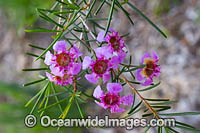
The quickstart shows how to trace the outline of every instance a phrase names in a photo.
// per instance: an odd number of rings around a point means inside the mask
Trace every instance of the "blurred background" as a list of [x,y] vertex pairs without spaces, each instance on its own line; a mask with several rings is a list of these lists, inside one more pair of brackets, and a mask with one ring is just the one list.
[[[154,49],[160,57],[160,62],[162,69],[160,80],[162,84],[153,91],[146,92],[141,95],[151,98],[160,97],[179,101],[177,104],[173,105],[173,109],[169,112],[200,111],[200,41],[200,0],[135,0],[131,2],[137,6],[146,15],[162,29],[167,33],[168,37],[167,39],[164,38],[149,24],[135,12],[127,6],[126,8],[130,13],[135,23],[133,27],[122,12],[117,13],[114,18],[112,25],[113,28],[122,34],[131,33],[125,40],[130,52],[129,54],[133,56],[133,64],[138,64],[141,56],[146,52]],[[22,87],[22,84],[38,78],[38,72],[22,72],[22,68],[27,68],[40,67],[39,63],[33,61],[34,58],[24,54],[27,52],[32,52],[38,54],[42,52],[31,48],[26,45],[30,43],[43,47],[47,47],[52,41],[51,36],[54,34],[44,33],[26,33],[23,31],[27,28],[37,27],[51,27],[53,26],[40,20],[35,8],[50,8],[55,1],[27,0],[0,0],[0,133],[31,132],[36,132],[40,131],[45,132],[54,132],[58,129],[50,128],[42,128],[38,126],[31,129],[26,128],[23,123],[24,117],[31,109],[23,107],[29,99],[41,88],[41,84],[31,87]],[[64,132],[102,132],[109,133],[138,132],[142,132],[142,129],[139,129],[131,131],[125,131],[125,129],[89,129],[91,130],[85,129],[71,128],[67,130],[63,129]],[[200,121],[199,117],[193,117],[192,116],[176,118],[200,128]],[[88,114],[92,115],[105,113],[105,111],[92,102],[90,103],[95,106],[89,106],[85,109]],[[101,14],[105,14],[109,11],[104,9]],[[54,112],[57,110],[50,110],[50,112]],[[150,132],[154,132],[153,128]]]

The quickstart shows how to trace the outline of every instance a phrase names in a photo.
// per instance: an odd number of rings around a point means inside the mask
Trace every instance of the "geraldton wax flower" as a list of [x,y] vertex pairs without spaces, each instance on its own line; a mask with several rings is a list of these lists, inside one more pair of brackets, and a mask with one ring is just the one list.
[[64,41],[57,41],[53,47],[54,53],[54,55],[49,52],[51,51],[49,51],[46,53],[44,63],[49,66],[50,66],[51,74],[47,72],[46,74],[50,81],[57,83],[55,84],[63,85],[67,85],[68,83],[72,84],[72,81],[73,75],[77,75],[80,72],[81,68],[81,63],[77,63],[76,59],[82,55],[82,54],[79,50],[75,45],[71,48],[68,48],[69,50],[68,52],[67,48],[67,43]]
[[107,91],[109,92],[105,93],[103,92],[100,86],[97,86],[94,91],[93,96],[96,98],[100,99],[100,102],[96,101],[95,102],[100,106],[105,109],[110,109],[111,113],[117,113],[125,111],[125,109],[121,108],[120,109],[120,104],[126,105],[128,106],[132,105],[133,101],[133,96],[131,93],[130,95],[121,97],[118,93],[122,91],[123,89],[121,84],[119,83],[108,83],[107,86]]
[[117,68],[119,63],[119,59],[115,56],[116,57],[108,58],[110,57],[106,55],[110,53],[108,53],[105,51],[98,50],[101,48],[97,48],[96,50],[95,48],[97,58],[96,60],[92,60],[91,57],[87,56],[84,57],[83,64],[82,68],[85,69],[90,68],[88,69],[92,72],[90,74],[86,74],[85,77],[88,81],[94,84],[97,84],[99,80],[99,78],[102,78],[104,83],[111,79],[110,71],[111,69],[115,69]]
[[126,56],[126,51],[127,51],[125,46],[125,42],[121,36],[119,36],[118,32],[116,32],[112,29],[108,30],[112,33],[108,33],[105,37],[104,39],[104,37],[105,31],[103,31],[98,34],[97,41],[101,42],[105,42],[103,41],[107,42],[107,45],[101,48],[102,49],[105,51],[106,51],[111,54],[109,55],[112,56],[118,56],[121,64],[122,60],[123,61]]
[[141,81],[144,80],[145,80],[141,85],[145,86],[150,85],[153,81],[153,77],[159,77],[161,68],[158,64],[159,58],[155,51],[152,51],[152,55],[151,57],[150,53],[145,53],[143,57],[141,59],[141,64],[144,64],[145,66],[146,67],[137,70],[136,72],[136,76],[137,80]]

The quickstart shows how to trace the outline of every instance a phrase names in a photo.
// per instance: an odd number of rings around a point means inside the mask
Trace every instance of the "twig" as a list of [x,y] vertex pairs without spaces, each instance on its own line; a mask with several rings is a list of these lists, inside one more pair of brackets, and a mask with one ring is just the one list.
[[135,88],[128,80],[124,75],[121,75],[121,79],[122,77],[125,81],[132,89],[140,98],[143,102],[147,108],[149,108],[154,115],[157,119],[161,119],[160,118],[156,112],[151,106],[144,98],[144,97],[140,95],[140,94]]

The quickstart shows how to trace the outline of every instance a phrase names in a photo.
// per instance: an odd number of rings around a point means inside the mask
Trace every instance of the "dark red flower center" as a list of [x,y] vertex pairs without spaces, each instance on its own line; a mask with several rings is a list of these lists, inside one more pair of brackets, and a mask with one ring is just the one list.
[[110,42],[113,49],[115,50],[119,50],[120,46],[120,44],[117,38],[117,37],[114,36],[110,38],[109,42]]
[[58,55],[56,59],[56,61],[59,65],[64,67],[69,65],[71,60],[71,58],[69,54],[65,53],[62,53]]
[[150,59],[146,59],[148,60],[145,60],[146,65],[144,69],[144,74],[149,77],[150,76],[154,73],[154,67],[155,69],[154,61]]
[[120,99],[119,95],[113,94],[105,94],[107,95],[103,98],[103,102],[107,105],[113,105],[118,104]]
[[104,60],[100,60],[96,62],[94,66],[94,72],[97,74],[103,74],[107,71],[108,65],[106,61]]
[[59,76],[55,76],[55,80],[57,81],[61,81],[63,79]]

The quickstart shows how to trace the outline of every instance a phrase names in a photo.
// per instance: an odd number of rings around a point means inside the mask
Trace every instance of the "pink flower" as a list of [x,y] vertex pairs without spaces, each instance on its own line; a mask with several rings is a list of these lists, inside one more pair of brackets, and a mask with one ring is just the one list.
[[55,53],[54,55],[52,54],[48,51],[45,56],[45,60],[44,63],[48,65],[54,65],[52,66],[57,67],[61,70],[68,70],[68,68],[73,67],[75,66],[73,66],[75,62],[75,60],[74,59],[82,55],[82,54],[76,46],[74,46],[69,50],[71,51],[67,51],[67,45],[65,41],[58,41],[58,43],[57,41],[53,47]]
[[107,56],[102,54],[101,55],[97,55],[97,59],[95,61],[93,60],[88,56],[85,57],[83,61],[82,68],[85,69],[89,68],[92,72],[91,74],[86,74],[85,77],[88,81],[94,84],[97,84],[99,80],[99,78],[102,78],[104,83],[111,79],[110,70],[112,69],[116,69],[118,64],[119,63],[118,58],[107,58]]
[[105,93],[102,91],[100,86],[97,86],[94,91],[93,96],[96,98],[100,99],[100,102],[96,101],[95,102],[100,106],[105,109],[110,109],[111,113],[117,113],[125,111],[125,109],[121,108],[120,109],[120,104],[123,104],[128,106],[132,105],[133,101],[133,95],[131,94],[127,96],[120,97],[120,95],[118,93],[122,91],[123,89],[120,83],[108,83],[107,86],[107,91],[109,92]]
[[153,77],[159,77],[161,68],[158,64],[159,58],[155,51],[152,51],[152,55],[151,57],[150,53],[145,53],[143,57],[141,59],[141,64],[145,64],[146,66],[143,68],[137,70],[136,72],[136,76],[137,80],[141,81],[144,80],[146,80],[141,84],[144,86],[150,85],[153,81]]
[[109,60],[104,57],[99,58],[95,61],[94,61],[88,56],[86,56],[83,61],[83,69],[85,69],[89,67],[92,71],[92,73],[90,74],[86,74],[85,77],[88,81],[95,84],[98,83],[99,79],[99,78],[103,78],[104,83],[110,79],[110,73],[111,65],[110,60]]
[[73,82],[73,75],[69,74],[66,72],[58,72],[54,73],[56,74],[55,76],[52,72],[51,74],[47,72],[46,71],[46,75],[50,81],[55,83],[55,84],[63,86],[64,85],[72,84]]
[[75,45],[71,48],[70,47],[70,51],[67,51],[67,45],[65,41],[57,41],[53,47],[55,53],[54,55],[49,52],[51,51],[49,51],[46,53],[44,62],[45,64],[50,66],[51,74],[47,73],[46,74],[50,81],[56,82],[56,84],[65,85],[69,83],[71,84],[72,82],[73,75],[77,75],[80,72],[81,68],[81,63],[77,63],[75,59],[82,55],[82,54],[79,50]]
[[[103,31],[98,34],[97,41],[101,42],[105,41],[109,44],[108,45],[101,48],[102,49],[104,49],[106,54],[110,56],[110,57],[113,56],[119,56],[120,64],[123,61],[126,56],[126,52],[125,41],[121,38],[123,37],[119,36],[118,32],[116,32],[112,29],[110,29],[111,34],[108,33],[104,39],[104,37],[105,31]],[[97,52],[98,55],[98,52],[102,52],[100,51]]]

